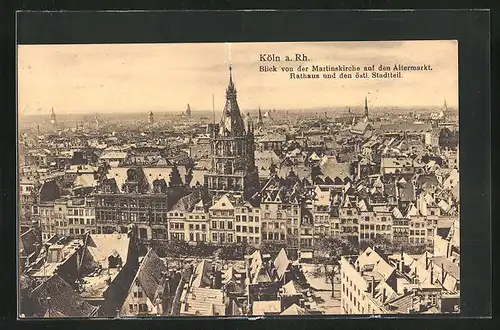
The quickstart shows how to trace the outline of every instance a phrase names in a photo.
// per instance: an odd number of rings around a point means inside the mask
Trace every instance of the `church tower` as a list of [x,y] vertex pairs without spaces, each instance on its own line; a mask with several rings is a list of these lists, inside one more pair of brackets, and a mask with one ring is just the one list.
[[211,155],[211,169],[205,176],[205,183],[207,184],[209,192],[214,196],[220,196],[227,193],[248,200],[259,188],[259,184],[257,170],[255,166],[254,151],[254,130],[252,120],[243,120],[237,101],[237,93],[232,76],[232,70],[230,66],[230,73],[229,82],[226,92],[226,101],[220,122],[212,128],[210,133]]
[[56,117],[53,106],[52,108],[51,115],[50,119],[51,117],[50,121],[52,125],[56,125],[57,124]]
[[154,116],[152,111],[151,110],[148,114],[148,122],[149,124],[153,124],[154,122]]
[[258,123],[257,123],[259,127],[263,125],[263,119],[260,107],[259,105],[258,116]]
[[191,118],[191,110],[189,102],[187,105],[187,108],[185,112],[185,116],[188,118]]

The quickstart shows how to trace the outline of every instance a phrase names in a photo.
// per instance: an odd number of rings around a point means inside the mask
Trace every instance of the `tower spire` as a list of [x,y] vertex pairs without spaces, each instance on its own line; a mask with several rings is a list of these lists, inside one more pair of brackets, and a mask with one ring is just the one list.
[[234,84],[232,73],[232,66],[230,63],[229,68],[229,82],[228,87],[226,91],[226,97],[229,98],[234,95],[235,97],[236,95],[236,90]]
[[259,105],[258,116],[258,125],[262,125],[263,124],[263,120],[260,106]]

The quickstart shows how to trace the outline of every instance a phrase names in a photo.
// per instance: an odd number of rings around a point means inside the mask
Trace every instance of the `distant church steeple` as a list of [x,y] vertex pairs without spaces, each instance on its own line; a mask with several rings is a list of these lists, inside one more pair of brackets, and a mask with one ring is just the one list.
[[368,120],[369,116],[369,112],[368,107],[367,98],[365,95],[365,106],[364,104],[365,115],[364,115],[366,120]]
[[50,119],[52,125],[56,124],[56,116],[55,114],[54,109],[52,106],[51,117],[51,121]]
[[258,125],[263,125],[263,119],[260,106],[259,105],[258,116]]
[[191,110],[190,105],[188,102],[187,107],[185,113],[185,114],[187,118],[191,118]]
[[152,111],[151,110],[148,114],[148,123],[150,124],[154,123],[154,116]]

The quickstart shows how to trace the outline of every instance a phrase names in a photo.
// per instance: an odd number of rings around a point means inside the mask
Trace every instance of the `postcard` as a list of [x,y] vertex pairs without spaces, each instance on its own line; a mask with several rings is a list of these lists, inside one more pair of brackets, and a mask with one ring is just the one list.
[[19,313],[21,319],[42,318],[243,317],[265,316],[450,314],[460,312],[460,236],[458,66],[458,44],[457,40],[401,41],[228,43],[82,44],[18,45]]

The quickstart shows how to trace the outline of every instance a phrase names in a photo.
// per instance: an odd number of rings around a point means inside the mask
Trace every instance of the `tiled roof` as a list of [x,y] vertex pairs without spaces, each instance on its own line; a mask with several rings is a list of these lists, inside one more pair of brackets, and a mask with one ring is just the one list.
[[381,124],[380,130],[383,132],[404,132],[402,131],[411,132],[425,132],[430,131],[432,130],[432,126],[430,124],[426,123],[401,123]]
[[277,270],[277,274],[279,279],[282,279],[284,275],[290,264],[290,260],[287,257],[285,250],[282,248],[278,254],[274,261],[274,266],[275,266]]
[[210,209],[219,210],[227,210],[234,209],[233,203],[231,201],[227,195],[223,195],[214,205],[210,207]]
[[193,192],[183,197],[175,204],[171,210],[174,211],[191,212],[194,208],[197,203],[201,200],[201,198],[197,192]]
[[[49,309],[51,317],[89,317],[96,311],[96,307],[89,304],[76,292],[72,288],[69,284],[64,281],[60,276],[56,274],[51,277],[35,289],[32,294],[33,297],[36,302],[36,316],[44,316],[49,315]],[[50,303],[47,302],[47,297],[50,297]]]
[[194,272],[193,275],[193,280],[192,287],[198,288],[209,287],[210,287],[211,283],[211,281],[209,277],[209,273],[211,270],[211,265],[208,261],[204,260],[202,260],[196,267]]
[[93,234],[89,236],[89,240],[87,246],[87,248],[93,257],[95,261],[102,264],[103,268],[107,268],[108,261],[108,257],[116,253],[119,255],[122,261],[123,265],[125,265],[127,261],[128,253],[129,249],[130,239],[127,234],[121,234],[116,233],[112,234]]
[[305,309],[300,307],[294,303],[282,312],[280,315],[311,315],[312,313]]
[[141,264],[137,273],[136,278],[140,285],[143,289],[146,295],[153,304],[156,298],[155,296],[158,288],[162,283],[162,273],[167,271],[167,268],[165,264],[151,248],[146,255],[142,260]]

